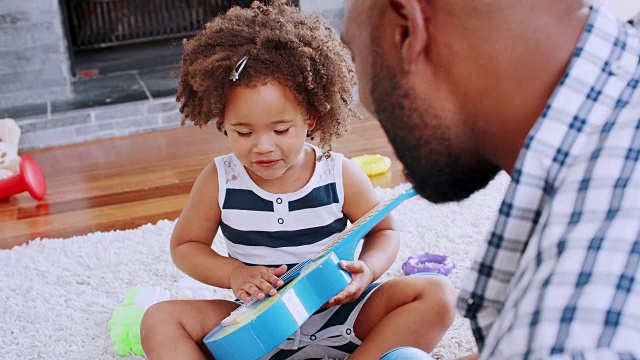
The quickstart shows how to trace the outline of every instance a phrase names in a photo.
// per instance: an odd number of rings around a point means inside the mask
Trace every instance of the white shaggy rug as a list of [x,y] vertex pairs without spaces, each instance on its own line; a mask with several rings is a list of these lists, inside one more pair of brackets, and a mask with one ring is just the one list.
[[[0,359],[119,359],[112,347],[107,328],[107,323],[115,307],[120,306],[129,287],[146,285],[162,287],[175,295],[177,285],[183,275],[171,262],[168,245],[174,222],[163,220],[154,225],[148,224],[134,230],[90,234],[67,239],[43,239],[9,250],[0,250]],[[458,265],[450,277],[455,286],[459,288],[479,244],[491,229],[509,180],[505,173],[501,173],[489,186],[463,202],[439,205],[434,205],[420,198],[407,200],[393,211],[402,234],[402,246],[396,261],[383,279],[402,275],[401,265],[408,256],[426,251],[449,255]],[[476,350],[467,321],[459,316],[442,341],[432,354],[436,359],[452,359]],[[383,200],[396,194],[409,186],[405,184],[393,189],[376,189]],[[218,289],[220,296],[229,297],[229,290]],[[213,248],[220,248],[217,240]]]

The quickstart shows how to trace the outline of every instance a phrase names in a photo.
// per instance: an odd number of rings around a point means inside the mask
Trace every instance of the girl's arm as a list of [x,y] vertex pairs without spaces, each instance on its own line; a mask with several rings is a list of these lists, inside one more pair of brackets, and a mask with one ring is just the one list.
[[[371,283],[379,278],[393,263],[397,256],[400,244],[399,234],[395,230],[393,218],[390,214],[383,219],[365,237],[359,259],[365,263],[372,273]],[[345,158],[343,164],[344,202],[343,211],[352,223],[356,221],[379,203],[370,180],[366,174],[353,162]]]
[[178,220],[173,232],[170,244],[172,258],[177,267],[185,273],[198,281],[211,285],[223,288],[230,288],[230,275],[234,267],[243,264],[236,260],[220,255],[210,247],[217,232],[221,219],[221,212],[218,202],[218,177],[216,165],[211,161],[202,171],[196,180],[191,191],[189,199]]

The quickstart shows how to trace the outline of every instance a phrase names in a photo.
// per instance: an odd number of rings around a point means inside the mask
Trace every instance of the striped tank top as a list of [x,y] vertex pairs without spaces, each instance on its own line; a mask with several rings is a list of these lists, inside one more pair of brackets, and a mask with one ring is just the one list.
[[218,173],[219,187],[219,204],[221,211],[220,229],[227,247],[229,256],[250,265],[278,266],[284,264],[290,269],[298,263],[311,258],[337,237],[347,227],[347,219],[342,211],[344,195],[342,177],[342,163],[343,155],[332,152],[330,157],[321,157],[322,150],[310,144],[305,144],[313,149],[321,160],[315,163],[315,170],[309,182],[298,191],[286,194],[273,194],[258,187],[249,176],[245,168],[233,153],[215,158]]

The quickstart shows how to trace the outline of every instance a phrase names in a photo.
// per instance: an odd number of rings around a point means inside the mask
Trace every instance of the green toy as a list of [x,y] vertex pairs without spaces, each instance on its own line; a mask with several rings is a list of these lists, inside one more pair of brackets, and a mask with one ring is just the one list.
[[143,315],[147,308],[155,303],[169,299],[169,292],[159,288],[141,286],[129,288],[122,305],[114,310],[111,318],[108,322],[108,328],[116,353],[121,356],[125,356],[131,353],[141,356],[145,355],[141,345],[140,334],[140,326]]

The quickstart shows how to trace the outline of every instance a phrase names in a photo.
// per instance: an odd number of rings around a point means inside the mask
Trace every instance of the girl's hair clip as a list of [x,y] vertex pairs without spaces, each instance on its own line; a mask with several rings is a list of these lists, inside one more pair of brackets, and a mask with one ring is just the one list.
[[238,80],[239,76],[246,64],[248,59],[248,55],[246,55],[242,58],[241,58],[232,72],[230,78],[233,82],[234,81]]

